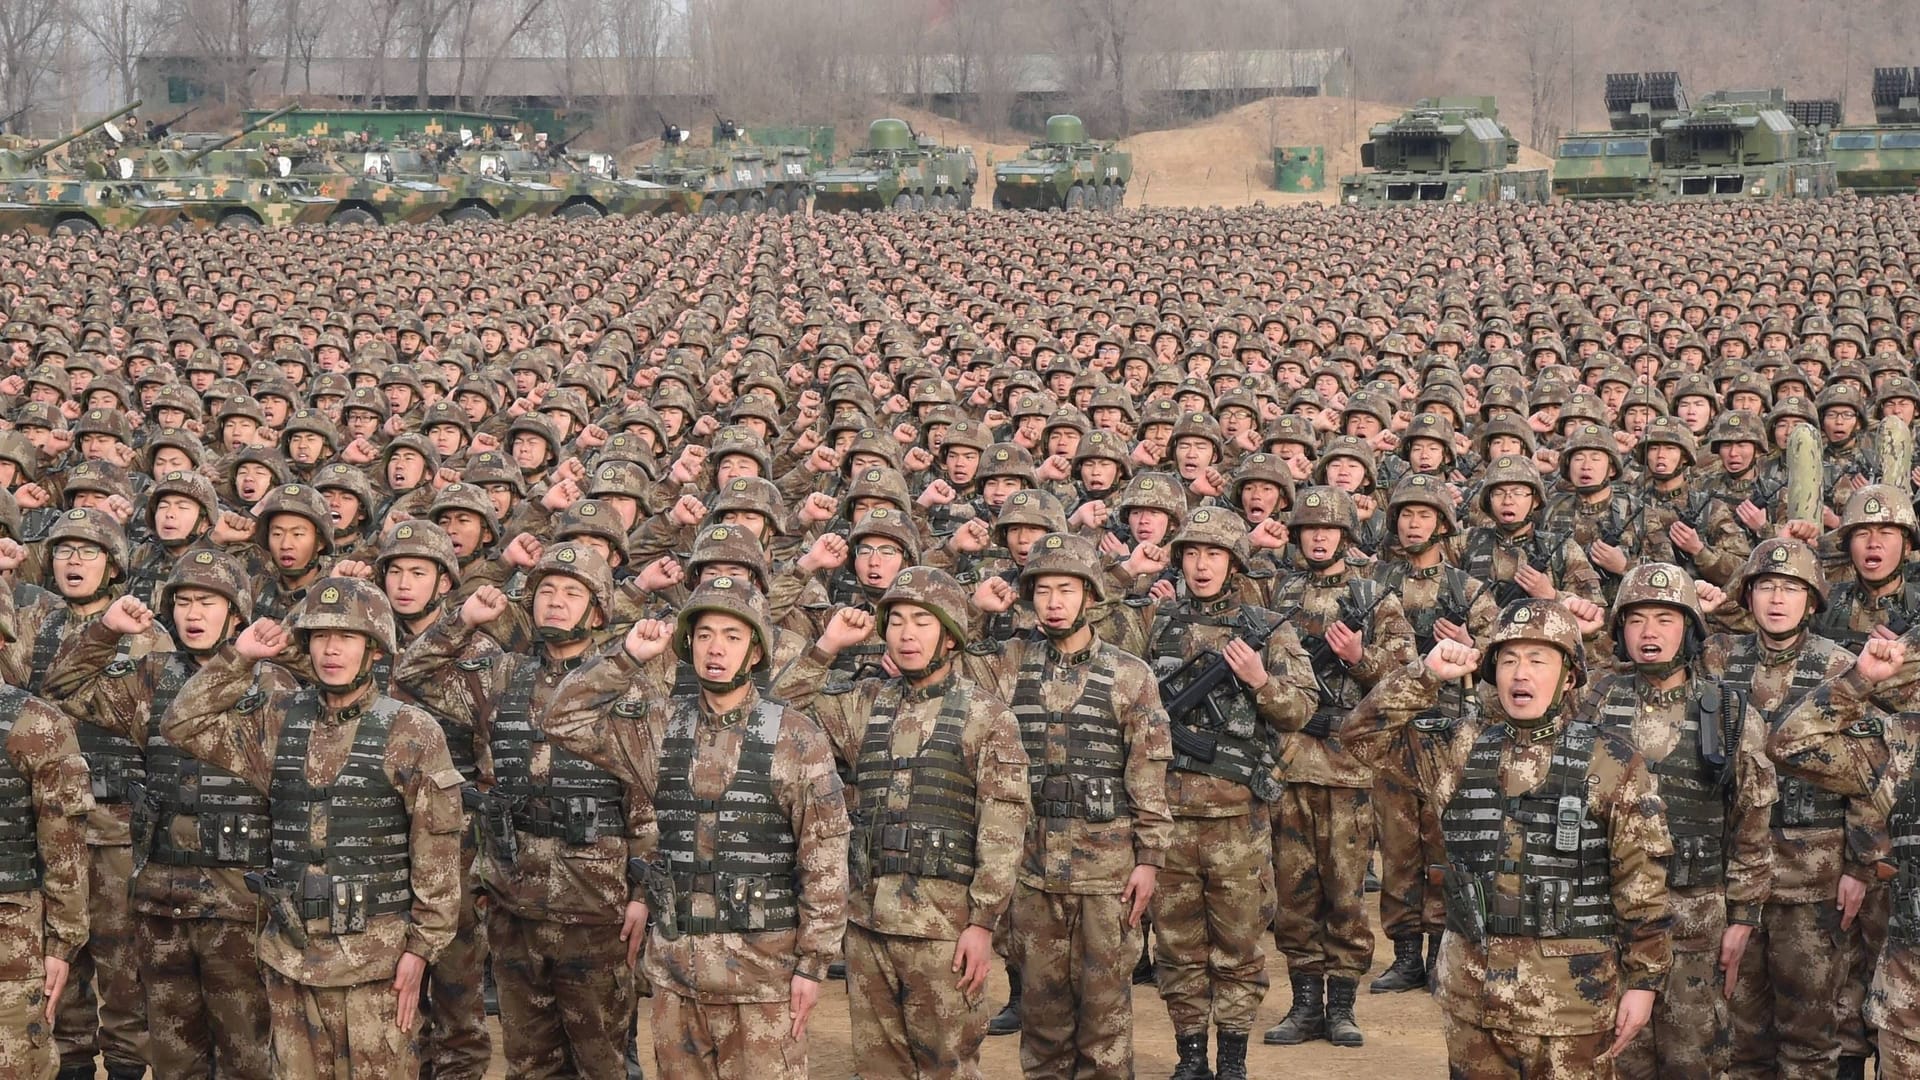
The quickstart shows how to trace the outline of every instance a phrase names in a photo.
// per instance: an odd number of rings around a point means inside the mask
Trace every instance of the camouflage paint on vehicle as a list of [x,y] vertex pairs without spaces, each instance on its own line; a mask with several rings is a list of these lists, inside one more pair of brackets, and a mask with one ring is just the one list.
[[[498,156],[503,175],[517,182],[528,181],[550,185],[562,193],[560,202],[553,212],[553,217],[650,216],[672,212],[673,201],[668,188],[642,181],[613,179],[613,173],[591,170],[567,158],[562,147],[559,155],[511,142],[494,142],[480,152]],[[596,155],[596,163],[611,168],[609,155]]]
[[70,175],[43,168],[50,154],[110,125],[115,120],[140,107],[138,99],[87,124],[59,140],[35,146],[20,145],[0,151],[0,231],[16,231],[41,235],[166,226],[179,218],[183,207],[177,202],[154,198],[144,183],[121,175],[122,168],[80,158],[81,171]]
[[316,139],[304,145],[294,163],[293,175],[306,183],[315,194],[335,199],[339,203],[329,217],[330,224],[418,224],[434,220],[453,203],[453,193],[443,186],[432,182],[398,178],[379,151],[338,149]]
[[1717,91],[1704,97],[1691,112],[1661,122],[1662,159],[1654,183],[1654,198],[1659,201],[1713,201],[1820,197],[1834,193],[1838,186],[1833,162],[1826,159],[1823,139],[1788,113],[1782,90]]
[[296,106],[287,106],[230,135],[214,137],[187,135],[168,140],[168,144],[146,152],[131,171],[142,177],[155,194],[184,203],[183,219],[202,228],[283,228],[324,223],[338,204],[335,199],[311,194],[304,181],[291,176],[291,160],[279,158],[269,164],[263,155],[249,151],[221,153],[264,124],[292,112]]
[[1015,159],[994,165],[996,209],[1117,209],[1122,207],[1132,171],[1131,154],[1114,148],[1112,143],[1089,141],[1080,117],[1063,114],[1048,117],[1046,137],[1033,143]]
[[877,209],[910,210],[971,208],[978,177],[977,163],[970,147],[941,147],[929,138],[917,136],[906,121],[885,117],[870,124],[868,146],[854,154],[846,164],[819,172],[812,178],[816,209],[824,211]]
[[811,187],[811,149],[800,146],[753,146],[734,123],[724,120],[715,131],[719,137],[711,148],[685,147],[688,132],[670,123],[664,125],[661,149],[653,160],[634,167],[632,178],[680,190],[697,197],[682,201],[690,212],[706,214],[760,213],[806,213]]
[[1690,110],[1686,89],[1676,71],[1637,73],[1608,73],[1605,79],[1605,102],[1609,119],[1608,131],[1572,132],[1559,138],[1552,173],[1553,194],[1571,200],[1646,199],[1653,197],[1657,167],[1662,153],[1661,124]]
[[1875,125],[1841,125],[1829,133],[1828,144],[1840,186],[1864,195],[1905,195],[1920,191],[1920,68],[1910,67],[1875,68],[1874,79]]
[[1349,204],[1544,202],[1549,198],[1548,170],[1508,168],[1518,161],[1518,142],[1499,120],[1493,97],[1445,97],[1423,99],[1396,120],[1373,125],[1361,150],[1362,166],[1373,171],[1346,176],[1341,179],[1341,202]]

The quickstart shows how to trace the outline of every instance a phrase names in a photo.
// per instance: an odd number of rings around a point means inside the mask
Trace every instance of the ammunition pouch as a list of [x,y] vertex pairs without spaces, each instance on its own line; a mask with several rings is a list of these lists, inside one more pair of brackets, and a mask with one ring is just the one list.
[[1574,882],[1562,879],[1547,879],[1528,882],[1522,896],[1514,897],[1493,893],[1487,896],[1487,931],[1493,934],[1542,938],[1566,936],[1572,925]]
[[680,931],[677,919],[677,896],[673,879],[662,861],[658,863],[634,856],[628,860],[627,875],[629,883],[643,888],[651,920],[663,939],[670,941],[678,939]]
[[138,781],[130,781],[125,761],[110,758],[89,764],[92,799],[99,804],[122,804],[130,801],[130,787],[139,786]]
[[1672,888],[1687,888],[1711,886],[1721,883],[1725,877],[1723,844],[1721,838],[1715,835],[1676,836],[1673,841],[1674,851],[1668,862],[1668,885]]
[[1778,786],[1778,799],[1773,809],[1772,824],[1777,827],[1802,828],[1842,828],[1845,823],[1844,798],[1797,777],[1781,776]]
[[518,844],[515,826],[514,799],[498,787],[484,794],[483,829],[488,841],[488,850],[498,864],[509,867],[517,860]]
[[1441,873],[1441,883],[1445,912],[1445,925],[1448,932],[1459,934],[1476,945],[1483,944],[1487,935],[1489,918],[1485,890],[1478,876],[1456,865],[1450,864],[1438,868]]
[[244,881],[250,892],[266,901],[269,923],[297,949],[306,949],[310,942],[301,913],[294,901],[294,887],[281,881],[273,872],[251,871],[244,874]]
[[1069,819],[1080,818],[1094,824],[1108,823],[1131,815],[1131,808],[1123,780],[1108,778],[1083,778],[1068,776],[1049,776],[1032,786],[1033,815],[1043,819]]
[[868,830],[867,837],[872,846],[869,869],[874,877],[901,875],[926,878],[937,878],[968,884],[972,882],[975,864],[973,854],[974,837],[951,830],[909,823],[896,823],[876,826]]
[[1285,784],[1275,774],[1276,764],[1270,753],[1263,753],[1258,765],[1253,774],[1250,789],[1256,800],[1268,804],[1277,803],[1284,793]]
[[327,919],[329,934],[337,936],[365,932],[368,924],[369,885],[366,881],[332,876],[310,875],[303,879],[296,911],[303,920]]

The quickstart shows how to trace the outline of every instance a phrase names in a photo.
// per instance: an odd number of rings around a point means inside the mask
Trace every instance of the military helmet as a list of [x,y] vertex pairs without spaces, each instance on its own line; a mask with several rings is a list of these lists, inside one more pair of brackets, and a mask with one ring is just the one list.
[[1624,464],[1618,445],[1611,430],[1601,425],[1588,423],[1576,426],[1568,435],[1559,463],[1559,472],[1562,479],[1569,479],[1572,460],[1576,452],[1584,450],[1597,450],[1603,452],[1611,462],[1615,480],[1624,474]]
[[1160,472],[1143,472],[1132,477],[1116,503],[1115,510],[1123,516],[1133,509],[1148,509],[1162,511],[1168,515],[1174,529],[1186,518],[1187,507],[1183,488],[1178,480],[1169,474]]
[[627,532],[617,511],[608,503],[595,499],[582,499],[556,516],[553,526],[553,535],[556,540],[563,541],[586,537],[600,538],[624,562],[628,555],[628,541]]
[[68,497],[81,493],[94,493],[110,497],[118,496],[132,500],[132,485],[127,473],[118,466],[104,461],[82,461],[68,470],[63,480],[63,490]]
[[1620,632],[1620,623],[1627,611],[1634,607],[1650,605],[1672,607],[1687,614],[1693,629],[1702,641],[1706,633],[1706,625],[1692,577],[1676,565],[1662,562],[1648,562],[1631,567],[1620,583],[1612,607],[1609,628],[1615,638],[1616,653],[1624,653],[1624,642]]
[[722,458],[728,456],[745,456],[756,463],[759,476],[769,476],[772,470],[772,456],[765,440],[751,428],[735,424],[722,428],[714,434],[708,452],[708,460],[717,466]]
[[876,507],[861,516],[848,533],[848,545],[856,545],[860,540],[870,536],[891,540],[901,547],[906,562],[910,565],[919,559],[919,536],[915,524],[906,514],[889,507]]
[[397,650],[395,624],[390,603],[382,590],[369,582],[349,577],[328,577],[314,585],[292,620],[292,628],[303,646],[313,631],[337,631],[361,634],[369,639],[370,643],[391,657]]
[[648,495],[653,483],[644,467],[637,462],[607,458],[595,465],[587,480],[585,494],[592,499],[613,496],[633,499],[641,505],[643,512],[647,509]]
[[860,471],[853,479],[845,494],[846,505],[851,506],[861,499],[880,499],[897,507],[903,512],[910,512],[913,502],[906,478],[898,469],[882,466],[874,466]]
[[504,484],[509,486],[517,496],[525,496],[528,490],[524,474],[520,468],[512,459],[497,451],[484,451],[469,458],[462,472],[462,480],[470,484],[482,485],[491,484]]
[[130,546],[125,531],[118,521],[104,511],[87,508],[76,508],[62,512],[46,534],[44,544],[49,553],[62,542],[83,542],[95,545],[105,552],[115,572],[123,576],[129,568]]
[[709,516],[718,519],[726,513],[744,511],[759,513],[767,522],[774,536],[784,533],[785,504],[783,495],[773,482],[763,477],[734,477],[721,487],[709,508]]
[[1742,442],[1754,443],[1764,449],[1769,442],[1761,419],[1753,413],[1729,409],[1716,416],[1707,436],[1707,444],[1710,452],[1722,444]]
[[1579,625],[1569,610],[1558,600],[1523,598],[1508,604],[1497,616],[1481,660],[1479,679],[1490,684],[1494,681],[1498,653],[1502,645],[1512,642],[1540,642],[1554,647],[1564,654],[1572,676],[1572,685],[1578,687],[1585,682],[1585,651]]
[[1250,482],[1271,482],[1281,490],[1284,505],[1290,508],[1295,500],[1296,481],[1285,460],[1275,455],[1263,452],[1246,455],[1230,478],[1227,494],[1228,500],[1236,506],[1242,505],[1242,489]]
[[1302,490],[1292,507],[1288,523],[1290,531],[1311,527],[1329,527],[1342,530],[1350,541],[1359,535],[1359,521],[1357,509],[1351,495],[1339,488],[1328,486],[1313,486]]
[[1453,425],[1446,417],[1436,413],[1424,412],[1414,417],[1401,437],[1396,452],[1401,458],[1408,458],[1415,439],[1428,439],[1439,443],[1443,447],[1445,461],[1450,464],[1454,460],[1455,454]]
[[1062,531],[1049,532],[1034,545],[1019,578],[1020,595],[1031,601],[1035,580],[1043,575],[1062,575],[1078,577],[1087,583],[1087,588],[1095,603],[1105,602],[1107,596],[1099,553],[1091,540]]
[[1478,499],[1478,506],[1485,513],[1492,517],[1491,494],[1495,488],[1502,485],[1519,484],[1527,487],[1533,494],[1535,511],[1541,510],[1545,502],[1545,488],[1538,471],[1531,459],[1517,455],[1503,455],[1493,461],[1486,471]]
[[224,597],[228,601],[240,627],[249,623],[253,616],[250,582],[243,565],[231,555],[221,550],[200,548],[177,560],[167,578],[158,588],[155,604],[159,612],[170,617],[174,593],[181,589],[202,589]]
[[1058,498],[1046,491],[1036,489],[1017,492],[1010,496],[993,523],[992,533],[997,542],[1005,544],[1006,530],[1017,525],[1038,527],[1048,532],[1066,532],[1068,528],[1065,510]]
[[452,542],[443,528],[433,521],[408,520],[395,524],[385,535],[375,562],[377,570],[383,575],[391,561],[403,558],[423,559],[436,565],[457,589],[460,582],[459,561]]
[[1656,417],[1647,424],[1634,451],[1635,460],[1645,466],[1648,450],[1654,445],[1672,445],[1681,450],[1685,465],[1690,466],[1697,462],[1698,452],[1695,437],[1683,422],[1677,418],[1669,416]]
[[1430,507],[1439,515],[1440,529],[1436,536],[1444,537],[1456,534],[1460,531],[1451,496],[1444,484],[1436,478],[1425,474],[1414,473],[1403,476],[1391,490],[1387,506],[1387,526],[1390,532],[1394,527],[1398,511],[1408,506],[1418,505]]
[[749,580],[723,575],[695,587],[687,602],[677,614],[672,644],[676,655],[684,662],[692,663],[691,638],[695,622],[703,613],[719,613],[739,619],[748,624],[761,655],[749,670],[756,672],[768,670],[772,660],[772,637],[769,625],[767,600],[760,590]]
[[532,596],[546,577],[556,575],[571,577],[587,586],[593,607],[599,610],[604,621],[612,620],[611,600],[614,588],[612,571],[606,559],[595,549],[579,543],[559,543],[548,546],[528,575],[526,585],[527,595]]
[[1029,450],[1015,443],[994,443],[982,456],[982,460],[975,477],[978,482],[997,477],[1010,477],[1031,481],[1035,471],[1033,456]]
[[314,525],[319,542],[318,554],[324,555],[332,550],[334,543],[334,532],[332,520],[323,497],[315,487],[294,483],[277,486],[262,499],[254,515],[260,526],[255,538],[264,546],[268,527],[273,517],[284,514],[304,518]]
[[1890,485],[1874,484],[1863,488],[1853,494],[1847,502],[1840,525],[1837,531],[1843,544],[1850,533],[1857,528],[1875,525],[1892,525],[1900,528],[1908,535],[1910,548],[1920,547],[1920,524],[1911,501],[1902,491]]
[[928,566],[913,565],[902,569],[876,605],[876,623],[883,634],[893,607],[901,605],[917,606],[933,614],[954,640],[956,647],[964,647],[968,642],[967,627],[971,601],[964,587],[947,571]]
[[1312,472],[1312,481],[1317,484],[1327,484],[1326,477],[1329,463],[1337,457],[1346,457],[1359,462],[1365,471],[1368,484],[1373,483],[1378,476],[1377,458],[1372,446],[1366,439],[1352,435],[1338,435],[1329,441],[1315,463]]
[[693,542],[687,561],[688,576],[698,579],[705,566],[716,564],[736,565],[748,568],[755,576],[755,585],[764,591],[768,584],[769,567],[767,554],[753,533],[736,525],[716,524],[702,527]]
[[200,526],[209,527],[220,517],[219,498],[211,480],[201,473],[176,470],[159,477],[148,491],[146,519],[149,530],[153,528],[154,513],[161,497],[176,496],[189,499],[198,505],[201,511]]
[[1762,576],[1779,576],[1799,581],[1808,586],[1813,599],[1811,611],[1816,614],[1827,609],[1830,586],[1817,554],[1803,542],[1794,538],[1772,537],[1758,543],[1739,572],[1739,600],[1743,607],[1750,607],[1750,588],[1753,582]]
[[1237,569],[1244,571],[1250,566],[1251,552],[1247,536],[1249,530],[1243,518],[1233,511],[1218,507],[1201,507],[1192,513],[1171,540],[1174,558],[1178,560],[1181,556],[1180,548],[1190,545],[1218,547],[1228,551]]

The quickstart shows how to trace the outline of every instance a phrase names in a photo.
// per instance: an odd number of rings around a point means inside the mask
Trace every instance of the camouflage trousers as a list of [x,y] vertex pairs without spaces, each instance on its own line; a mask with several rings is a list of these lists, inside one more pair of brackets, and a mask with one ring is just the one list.
[[1877,1029],[1865,1018],[1864,1005],[1881,949],[1885,941],[1890,913],[1890,889],[1884,882],[1871,884],[1852,927],[1844,932],[1847,969],[1835,1005],[1839,1054],[1844,1057],[1872,1057],[1875,1052]]
[[175,919],[138,914],[135,931],[141,960],[139,975],[150,1020],[149,1049],[155,1080],[206,1080],[216,1075],[225,1080],[267,1080],[272,1075],[269,1048],[260,1034],[270,1028],[269,1009],[252,924],[220,919]]
[[844,940],[855,1072],[864,1080],[982,1080],[979,1059],[989,1017],[985,993],[969,996],[956,986],[952,966],[956,942],[883,934],[849,923]]
[[1404,727],[1395,735],[1386,755],[1387,767],[1377,771],[1372,797],[1381,863],[1379,904],[1382,933],[1391,940],[1440,933],[1444,930],[1444,906],[1437,890],[1428,890],[1426,867],[1446,862],[1438,806],[1421,796],[1411,740],[1417,736]]
[[1158,987],[1177,1035],[1205,1034],[1210,1024],[1230,1033],[1249,1033],[1269,983],[1262,937],[1274,916],[1272,840],[1267,807],[1256,803],[1251,814],[1228,817],[1174,817],[1172,835],[1151,905],[1158,948]]
[[1490,1030],[1465,1023],[1443,1012],[1448,1058],[1448,1080],[1533,1080],[1540,1077],[1555,1080],[1609,1080],[1614,1074],[1611,1061],[1603,1057],[1613,1038],[1611,1031],[1567,1036],[1545,1036]]
[[1274,861],[1277,907],[1273,923],[1276,946],[1286,958],[1290,974],[1360,979],[1372,964],[1374,939],[1366,914],[1365,879],[1371,855],[1374,822],[1370,791],[1288,782],[1280,799],[1272,807],[1272,856]]
[[478,911],[476,891],[470,879],[471,861],[475,854],[470,823],[462,849],[467,872],[463,872],[462,900],[455,939],[429,969],[423,989],[423,1062],[431,1067],[436,1080],[483,1080],[492,1055],[491,1036],[486,1024],[483,983],[488,944],[485,925]]
[[487,917],[507,1071],[518,1080],[625,1080],[624,1047],[633,1010],[633,982],[617,924],[580,925],[522,919],[493,904]]
[[1846,970],[1839,912],[1831,902],[1767,905],[1743,956],[1730,1010],[1733,1024],[1733,1057],[1728,1076],[1737,1080],[1811,1080],[1833,1076],[1838,1054],[1833,1003]]
[[657,1076],[695,1080],[808,1080],[807,1040],[791,1038],[792,1014],[788,1001],[723,1004],[703,1004],[662,987],[654,993],[651,1004],[651,1025]]
[[1129,907],[1118,894],[1088,895],[1050,893],[1017,883],[1011,907],[1010,963],[1020,969],[1023,981],[1021,1064],[1025,1080],[1129,1080],[1133,1075],[1131,995],[1132,967],[1139,951],[1139,931],[1127,926]]
[[1920,1043],[1886,1029],[1877,1029],[1878,1055],[1875,1071],[1876,1080],[1920,1080]]
[[1614,1073],[1623,1080],[1653,1080],[1658,1077],[1713,1077],[1725,1070],[1731,1058],[1731,1027],[1728,1005],[1722,994],[1723,978],[1718,968],[1718,947],[1702,951],[1674,952],[1665,990],[1657,996],[1650,1021],[1617,1057]]
[[130,846],[89,846],[88,942],[73,958],[69,980],[57,1011],[54,1034],[63,1066],[85,1065],[102,1055],[108,1065],[134,1066],[148,1061],[146,1020],[131,906],[132,850]]
[[272,1042],[272,1076],[277,1080],[360,1080],[371,1076],[386,1080],[416,1080],[420,1071],[418,1018],[411,1032],[397,1027],[397,999],[389,979],[342,987],[316,987],[294,982],[271,968],[262,967],[271,1016]]
[[35,978],[26,980],[0,981],[0,1075],[15,1080],[53,1080],[59,1069],[60,1063],[52,1033],[44,1017],[46,999],[42,979]]

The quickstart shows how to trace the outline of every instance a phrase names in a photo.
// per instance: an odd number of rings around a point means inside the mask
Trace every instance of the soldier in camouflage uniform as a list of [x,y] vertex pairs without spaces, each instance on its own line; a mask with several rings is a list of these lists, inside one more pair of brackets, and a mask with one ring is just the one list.
[[639,797],[613,774],[556,746],[544,736],[544,725],[560,683],[593,650],[593,634],[608,622],[612,580],[606,561],[584,543],[570,542],[546,549],[528,577],[536,639],[534,654],[470,655],[471,640],[512,606],[499,589],[482,588],[468,598],[455,618],[443,618],[410,649],[396,679],[419,693],[449,669],[476,673],[478,692],[428,701],[482,738],[494,785],[486,794],[486,855],[480,879],[488,898],[488,932],[509,1069],[517,1076],[621,1080],[625,1075],[623,1047],[635,990],[618,931],[641,901],[625,874],[626,859],[638,855]]
[[1765,723],[1748,709],[1744,695],[1696,667],[1707,631],[1693,579],[1672,563],[1647,563],[1634,568],[1621,580],[1609,625],[1622,673],[1602,677],[1587,688],[1586,702],[1600,728],[1639,748],[1659,784],[1675,846],[1667,874],[1673,920],[1673,969],[1648,1030],[1626,1049],[1616,1066],[1623,1077],[1651,1077],[1662,1074],[1717,1075],[1730,1059],[1731,1031],[1727,1005],[1743,953],[1769,893],[1773,859],[1769,824],[1778,786],[1764,749]]
[[[1672,848],[1652,770],[1630,743],[1579,716],[1574,697],[1584,678],[1582,631],[1569,610],[1557,601],[1524,598],[1503,609],[1482,651],[1453,640],[1438,640],[1425,660],[1384,677],[1340,730],[1350,753],[1377,762],[1401,726],[1428,717],[1430,757],[1419,773],[1428,798],[1441,805],[1446,861],[1429,872],[1446,897],[1447,927],[1439,959],[1436,995],[1445,1016],[1450,1076],[1458,1080],[1535,1077],[1600,1078],[1611,1076],[1611,1059],[1647,1024],[1671,963],[1670,917],[1662,864]],[[1444,686],[1477,675],[1479,708],[1458,719],[1434,712]]]
[[1752,548],[1729,506],[1696,478],[1696,440],[1683,423],[1672,417],[1657,417],[1647,426],[1634,450],[1645,480],[1637,494],[1642,506],[1641,558],[1674,563],[1700,578],[1722,587],[1730,581]]
[[[1838,1055],[1833,1006],[1846,972],[1842,922],[1853,919],[1841,907],[1862,897],[1873,870],[1848,858],[1848,831],[1873,829],[1877,815],[1865,800],[1847,798],[1783,773],[1771,817],[1774,869],[1769,898],[1744,954],[1730,1007],[1734,1033],[1730,1077],[1800,1080],[1832,1076]],[[1720,674],[1726,686],[1747,695],[1754,715],[1776,725],[1804,695],[1852,667],[1852,654],[1807,629],[1827,601],[1828,584],[1813,550],[1797,540],[1774,538],[1757,545],[1740,575],[1740,602],[1757,626],[1752,635],[1710,637],[1704,649],[1702,668]]]
[[1501,455],[1488,468],[1476,504],[1492,523],[1469,529],[1462,553],[1462,568],[1475,580],[1492,583],[1495,602],[1503,606],[1528,596],[1540,599],[1575,597],[1596,604],[1603,602],[1600,578],[1579,545],[1563,534],[1545,534],[1536,523],[1545,502],[1545,488],[1531,459],[1514,455]]
[[1360,529],[1352,495],[1332,486],[1303,488],[1289,519],[1289,531],[1308,570],[1282,580],[1272,598],[1283,620],[1296,627],[1315,669],[1317,702],[1305,727],[1281,733],[1279,744],[1285,790],[1271,809],[1278,906],[1274,924],[1276,945],[1287,959],[1293,999],[1287,1016],[1263,1037],[1268,1044],[1292,1045],[1325,1037],[1338,1046],[1361,1046],[1364,1038],[1353,1016],[1357,982],[1371,966],[1374,940],[1365,915],[1365,881],[1373,845],[1372,769],[1347,755],[1333,731],[1380,676],[1415,659],[1413,631],[1394,592],[1367,576],[1368,563],[1346,551]]
[[[1438,806],[1426,799],[1416,770],[1429,753],[1427,724],[1408,724],[1383,756],[1373,791],[1381,861],[1380,919],[1382,932],[1394,943],[1394,961],[1369,987],[1371,993],[1401,992],[1423,987],[1437,958],[1445,919],[1437,890],[1428,890],[1426,868],[1444,860]],[[1374,583],[1396,595],[1413,629],[1415,654],[1425,656],[1439,637],[1468,644],[1485,637],[1497,612],[1490,587],[1443,560],[1444,549],[1460,532],[1447,489],[1433,476],[1412,473],[1396,483],[1385,511],[1391,540],[1373,577]],[[1441,714],[1461,719],[1469,696],[1451,683],[1441,692]]]
[[1029,1080],[1124,1080],[1133,1076],[1130,978],[1141,918],[1149,905],[1171,831],[1165,792],[1166,763],[1173,755],[1156,682],[1144,661],[1098,639],[1088,617],[1106,598],[1097,550],[1085,539],[1056,532],[1040,537],[1020,574],[1020,592],[1037,619],[1038,629],[1009,640],[993,653],[967,653],[966,671],[1011,704],[1027,751],[1033,810],[1010,914],[1009,977],[1020,971],[1027,992],[1021,1014],[1021,1065]]
[[[265,1080],[270,1076],[268,1048],[260,1036],[270,1022],[254,937],[257,903],[244,882],[246,872],[268,868],[271,825],[266,791],[225,770],[186,758],[162,735],[161,720],[187,680],[251,619],[249,584],[237,559],[203,548],[182,558],[157,593],[155,613],[133,597],[122,597],[61,652],[47,680],[47,694],[77,703],[103,727],[143,748],[144,786],[133,806],[132,853],[136,973],[149,1020],[148,1053],[156,1080],[218,1076]],[[166,613],[176,648],[131,659],[121,656],[123,642],[145,632],[159,613]],[[293,676],[277,667],[264,666],[256,678],[277,690],[293,690]],[[143,1066],[119,1066],[137,1077]]]
[[[647,974],[654,989],[652,1027],[657,1067],[665,1077],[806,1080],[808,1018],[845,929],[848,817],[831,745],[812,718],[759,695],[754,676],[769,665],[765,601],[747,579],[720,575],[697,587],[673,624],[643,620],[629,630],[621,649],[590,659],[564,681],[551,707],[548,738],[644,794],[640,839],[646,859],[646,898],[637,922],[622,927],[629,965],[645,940]],[[648,680],[642,672],[666,655],[670,645],[692,690],[681,690],[674,675]]]
[[1612,431],[1602,425],[1587,423],[1573,426],[1559,460],[1559,477],[1571,490],[1555,497],[1548,503],[1541,528],[1575,542],[1599,572],[1609,602],[1621,577],[1638,556],[1643,535],[1644,503],[1625,487],[1625,465]]
[[[1009,907],[1028,814],[1028,760],[1015,718],[1008,706],[959,670],[968,617],[965,591],[950,575],[929,566],[901,569],[872,615],[851,608],[836,613],[814,647],[777,679],[774,693],[802,711],[813,708],[843,764],[852,768],[855,807],[850,845],[850,924],[845,944],[856,1069],[863,1080],[976,1080],[988,1016],[984,991],[994,928]],[[899,677],[825,684],[837,652],[868,639],[878,624]]]
[[[181,751],[268,791],[273,833],[271,872],[256,879],[269,917],[259,945],[272,1017],[272,1075],[291,1080],[337,1080],[360,1075],[407,1078],[418,1076],[418,1008],[425,971],[451,941],[459,915],[460,775],[449,759],[440,727],[429,715],[373,691],[374,661],[395,651],[391,608],[377,588],[353,578],[320,580],[288,633],[271,620],[258,620],[190,677],[162,722],[162,735]],[[271,690],[254,680],[254,664],[281,656],[296,646],[314,666],[315,687]]]

